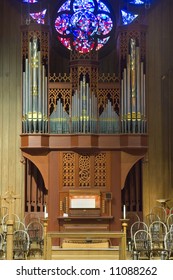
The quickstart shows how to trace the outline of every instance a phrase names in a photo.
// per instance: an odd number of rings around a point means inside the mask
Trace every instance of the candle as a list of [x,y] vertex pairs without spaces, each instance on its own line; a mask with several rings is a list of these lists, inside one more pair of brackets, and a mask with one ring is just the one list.
[[45,219],[47,217],[46,213],[47,215],[46,206],[45,204],[44,209],[44,217]]
[[123,205],[123,219],[126,219],[126,205]]

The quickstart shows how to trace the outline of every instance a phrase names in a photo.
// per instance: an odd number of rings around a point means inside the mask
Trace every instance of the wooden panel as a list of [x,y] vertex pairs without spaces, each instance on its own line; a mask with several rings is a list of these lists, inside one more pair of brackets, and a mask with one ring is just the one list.
[[98,216],[96,217],[100,216],[100,209],[85,209],[81,208],[83,209],[69,209],[69,216],[77,216],[81,217],[86,216]]
[[[155,8],[150,11],[148,18],[147,47],[147,67],[146,71],[147,75],[147,103],[148,119],[149,127],[148,125],[149,141],[149,151],[147,156],[143,162],[143,207],[144,215],[148,214],[153,206],[156,202],[156,199],[163,198],[173,198],[173,187],[172,189],[173,182],[168,173],[169,160],[167,147],[169,138],[168,129],[166,133],[165,126],[163,129],[163,123],[167,123],[170,122],[170,129],[169,133],[172,133],[173,127],[171,124],[173,104],[170,104],[168,109],[166,102],[169,94],[167,90],[162,90],[163,80],[165,78],[164,84],[168,82],[168,77],[169,69],[173,69],[173,58],[172,54],[173,44],[173,19],[171,11],[173,10],[173,1],[171,0],[163,1],[165,0],[159,0]],[[169,152],[172,151],[172,142]],[[171,114],[167,120],[169,111]],[[173,204],[172,200],[169,205]]]
[[1,133],[0,142],[0,184],[1,186],[0,195],[2,195],[9,190],[11,190],[17,194],[20,194],[21,199],[18,199],[13,205],[15,213],[16,212],[23,217],[24,210],[23,206],[24,196],[23,173],[24,169],[21,160],[20,142],[21,124],[21,74],[20,63],[21,59],[20,54],[20,14],[17,8],[19,4],[11,4],[11,1],[7,0],[0,0],[0,7],[1,12],[0,23],[0,36],[1,40],[0,47],[0,129]]
[[62,230],[65,231],[69,232],[70,231],[92,231],[90,230],[96,231],[100,230],[101,231],[108,231],[109,229],[109,225],[105,223],[106,224],[99,224],[94,222],[94,224],[88,223],[90,224],[82,224],[84,223],[76,224],[72,224],[74,223],[70,224],[64,223],[63,226]]

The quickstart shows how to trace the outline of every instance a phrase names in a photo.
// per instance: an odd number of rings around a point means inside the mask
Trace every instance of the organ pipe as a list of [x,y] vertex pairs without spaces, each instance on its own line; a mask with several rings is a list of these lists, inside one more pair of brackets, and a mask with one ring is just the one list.
[[133,134],[135,132],[136,124],[136,47],[135,40],[132,38],[130,41],[130,78],[131,86],[130,90],[131,96],[130,95],[131,103],[131,112],[132,126],[132,130]]
[[130,55],[128,55],[127,58],[127,88],[126,92],[127,106],[127,114],[126,112],[127,118],[127,132],[130,133],[131,131],[131,101],[130,86]]
[[121,133],[146,133],[146,122],[145,101],[146,103],[145,96],[145,84],[144,63],[140,59],[140,48],[136,44],[136,40],[132,38],[130,41],[130,52],[131,53],[127,54],[126,65],[122,71],[121,92]]
[[46,65],[43,64],[41,60],[41,54],[39,44],[39,40],[35,35],[29,40],[28,52],[28,56],[24,57],[23,86],[22,92],[23,96],[23,133],[47,133],[48,129],[47,126],[47,122],[48,118],[47,113],[47,98],[48,91],[47,93],[48,82],[46,74]]
[[140,64],[140,60],[139,47],[136,47],[136,91],[137,95],[136,99],[137,97],[136,110],[136,115],[137,127],[137,131],[140,132],[141,130],[141,93],[140,76],[140,71],[141,69]]
[[51,113],[50,118],[50,133],[85,133],[83,134],[92,133],[119,133],[119,117],[115,111],[114,112],[113,106],[109,100],[108,100],[106,105],[103,111],[99,117],[98,106],[98,100],[94,92],[91,92],[90,85],[85,76],[84,74],[79,83],[79,88],[75,90],[71,98],[71,105],[68,113],[63,107],[63,103],[59,97],[57,101],[57,106],[55,110]]

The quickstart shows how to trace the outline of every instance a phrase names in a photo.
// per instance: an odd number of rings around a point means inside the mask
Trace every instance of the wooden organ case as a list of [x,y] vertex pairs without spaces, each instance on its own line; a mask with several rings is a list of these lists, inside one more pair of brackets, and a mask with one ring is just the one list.
[[[145,28],[140,29],[140,25],[122,26],[119,32],[120,53],[119,58],[120,62],[119,77],[110,74],[98,73],[98,54],[94,51],[88,54],[83,54],[71,51],[69,62],[70,66],[70,74],[51,75],[49,68],[49,28],[45,25],[31,24],[22,27],[23,89],[23,107],[21,144],[22,156],[32,163],[41,175],[44,192],[44,199],[39,202],[43,207],[47,203],[48,217],[48,230],[54,231],[105,230],[111,231],[120,230],[122,214],[121,191],[128,173],[135,163],[142,159],[147,151],[147,142],[144,87],[145,77],[143,60],[145,59]],[[30,187],[28,198],[32,196],[32,180],[26,181],[26,193]],[[38,176],[33,176],[34,184],[39,186]],[[35,212],[37,208],[37,199],[35,199],[34,209]],[[140,88],[143,93],[134,91]],[[130,99],[131,103],[126,106]],[[32,73],[32,80],[29,74]]]
[[60,223],[61,230],[90,230],[102,229],[103,230],[109,230],[109,223],[113,218],[111,212],[112,194],[110,191],[110,176],[111,172],[110,159],[110,153],[108,152],[100,153],[92,155],[87,154],[65,153],[61,153],[62,161],[61,170],[60,174],[62,174],[60,185],[60,191],[59,202],[57,212],[59,215],[58,219]]

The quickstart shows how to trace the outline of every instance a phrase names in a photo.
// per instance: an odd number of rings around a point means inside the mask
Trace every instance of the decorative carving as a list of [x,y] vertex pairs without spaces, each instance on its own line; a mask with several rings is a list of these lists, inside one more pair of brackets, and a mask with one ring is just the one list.
[[108,102],[108,100],[110,100],[113,107],[117,114],[119,114],[119,107],[120,93],[119,89],[113,88],[100,88],[98,92],[98,106],[100,111],[102,111],[106,106]]
[[85,154],[67,153],[64,152],[62,156],[62,162],[63,160],[62,169],[62,187],[75,188],[85,188],[83,187],[92,188],[105,188],[109,189],[109,174],[110,166],[109,168],[110,162],[109,153],[101,153],[93,155],[87,154]]
[[[36,37],[40,42],[40,48],[42,59],[44,59],[44,63],[46,59],[46,63],[47,62],[49,51],[49,43],[48,45],[49,39],[49,35],[48,31],[38,30],[29,30],[27,29],[22,31],[22,53],[24,57],[28,57],[29,53],[29,41],[33,39],[32,38]],[[24,28],[26,28],[25,26]]]
[[70,80],[70,75],[66,73],[61,74],[61,73],[58,74],[54,73],[51,75],[50,73],[49,78],[49,82],[63,82],[65,83],[70,82],[71,78]]
[[111,73],[99,73],[98,80],[98,82],[110,83],[111,82],[118,82],[118,83],[120,82],[118,77],[117,77],[115,73],[109,74]]
[[80,155],[79,158],[79,187],[87,187],[91,186],[91,179],[90,175],[91,177],[90,171],[91,169],[90,156],[86,155]]
[[62,164],[63,176],[63,187],[75,187],[75,154],[73,153],[63,153],[63,160]]
[[66,88],[56,89],[52,89],[54,88],[50,89],[49,90],[49,108],[54,109],[52,110],[56,110],[57,104],[57,100],[61,99],[62,100],[63,108],[65,111],[69,111],[70,102],[71,96],[71,90]]
[[107,182],[106,174],[107,176],[106,172],[107,168],[106,167],[107,164],[106,159],[106,154],[104,153],[100,153],[100,154],[95,156],[94,161],[94,187],[106,187],[106,180]]

